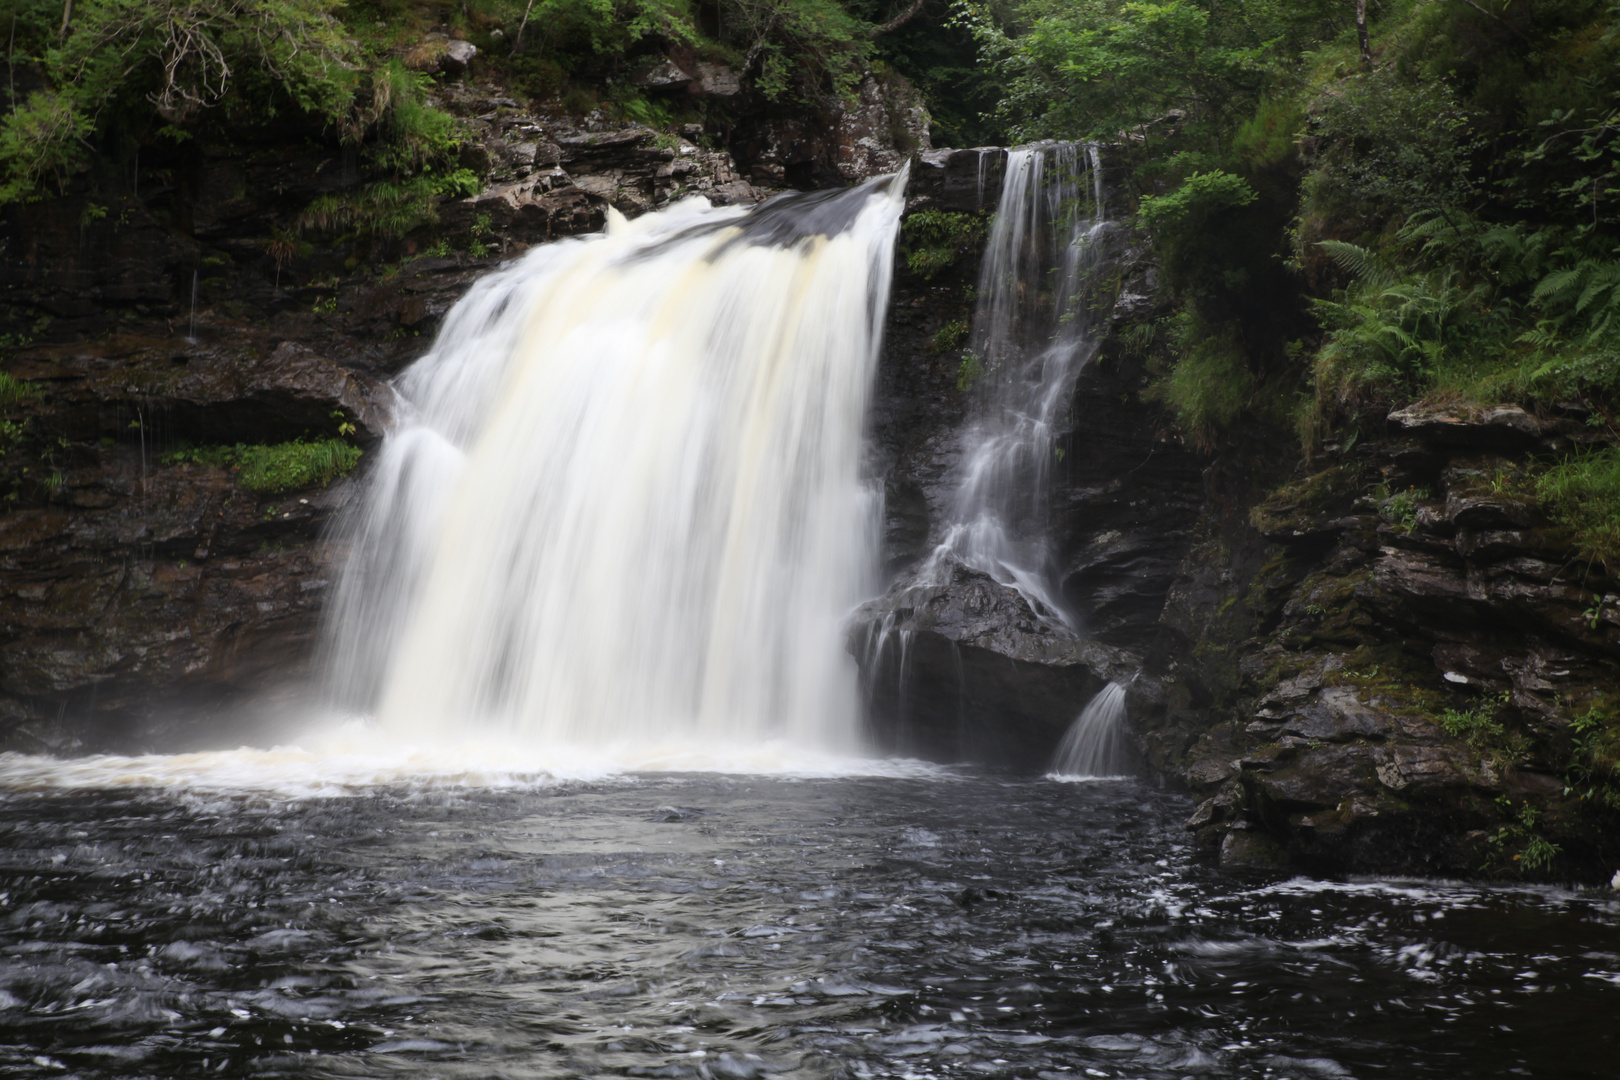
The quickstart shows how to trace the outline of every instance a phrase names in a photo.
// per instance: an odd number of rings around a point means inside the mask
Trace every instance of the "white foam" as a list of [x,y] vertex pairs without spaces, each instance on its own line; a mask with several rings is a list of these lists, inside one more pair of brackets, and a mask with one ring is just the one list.
[[0,754],[0,793],[40,792],[63,789],[91,790],[152,789],[176,793],[254,794],[299,798],[363,795],[387,788],[528,789],[565,783],[628,779],[645,774],[710,773],[804,779],[870,776],[901,778],[944,778],[951,774],[943,768],[915,760],[838,755],[778,740],[737,747],[707,746],[673,740],[618,746],[551,746],[540,749],[521,741],[488,739],[457,742],[404,744],[367,722],[356,720],[310,732],[282,746],[171,754],[107,755],[68,758],[12,753]]

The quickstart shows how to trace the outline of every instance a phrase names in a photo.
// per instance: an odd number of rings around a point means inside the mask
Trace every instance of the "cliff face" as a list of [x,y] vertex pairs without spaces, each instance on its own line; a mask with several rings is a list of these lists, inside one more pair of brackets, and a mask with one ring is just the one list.
[[1616,583],[1582,560],[1511,480],[1529,458],[1564,452],[1590,430],[1568,418],[1536,418],[1518,409],[1413,408],[1391,414],[1386,433],[1277,475],[1235,454],[1209,467],[1211,502],[1163,612],[1163,632],[1133,701],[1148,763],[1204,797],[1187,826],[1226,863],[1295,863],[1337,870],[1607,877],[1619,855],[1601,754],[1583,742],[1583,719],[1611,709],[1620,683],[1620,616]]

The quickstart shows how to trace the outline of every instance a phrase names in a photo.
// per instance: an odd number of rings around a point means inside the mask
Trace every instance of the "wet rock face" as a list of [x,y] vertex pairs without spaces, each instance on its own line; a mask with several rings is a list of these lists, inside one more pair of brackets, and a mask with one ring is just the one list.
[[250,696],[289,692],[306,678],[320,609],[331,575],[329,553],[319,541],[326,522],[347,497],[352,480],[267,496],[247,490],[232,469],[172,461],[165,454],[177,445],[281,442],[334,435],[341,421],[364,444],[382,436],[392,395],[385,385],[302,345],[240,333],[228,345],[131,337],[31,350],[9,366],[37,392],[21,441],[3,456],[12,504],[0,522],[0,747],[23,750],[139,749],[241,737],[222,717]]
[[1255,835],[1294,863],[1339,871],[1606,877],[1620,850],[1608,811],[1579,788],[1583,765],[1575,720],[1620,692],[1620,615],[1610,623],[1603,600],[1617,586],[1564,548],[1526,490],[1502,481],[1529,455],[1550,452],[1555,423],[1508,408],[1468,414],[1416,408],[1392,415],[1390,438],[1361,445],[1257,500],[1242,522],[1210,515],[1171,592],[1163,637],[1148,663],[1155,701],[1138,691],[1137,717],[1149,759],[1204,798],[1187,825],[1222,861],[1245,858]]
[[[971,319],[967,290],[977,279],[977,259],[967,260],[929,281],[898,269],[874,398],[871,473],[882,480],[884,495],[883,561],[892,586],[857,614],[849,648],[861,666],[873,728],[884,745],[936,759],[993,761],[1025,768],[1046,768],[1062,734],[1102,684],[1134,675],[1136,660],[1157,638],[1165,598],[1193,541],[1193,528],[1205,500],[1201,462],[1172,439],[1159,411],[1138,398],[1148,376],[1113,335],[1128,320],[1151,308],[1152,269],[1139,251],[1123,251],[1118,264],[1122,284],[1113,316],[1100,324],[1101,347],[1076,384],[1054,469],[1045,529],[1053,550],[1055,583],[1082,635],[1042,622],[1016,593],[959,566],[947,588],[917,585],[916,573],[948,528],[972,397],[957,378],[962,349],[937,346],[942,328]],[[972,212],[997,205],[1005,152],[993,149],[928,151],[915,166],[908,207]],[[985,629],[995,621],[1009,629],[1002,635]]]
[[897,584],[888,594],[857,609],[849,629],[850,650],[860,659],[880,744],[888,751],[943,761],[971,761],[1035,770],[1049,766],[1052,751],[1082,706],[1110,680],[1129,678],[1137,661],[1123,651],[1081,639],[1061,626],[1040,618],[1019,593],[966,566],[955,564],[944,583],[935,585]]
[[729,150],[748,179],[757,186],[806,189],[852,183],[867,177],[896,171],[918,152],[929,150],[929,118],[919,93],[899,75],[866,75],[852,103],[829,98],[815,115],[775,114],[766,107],[742,120],[732,131]]

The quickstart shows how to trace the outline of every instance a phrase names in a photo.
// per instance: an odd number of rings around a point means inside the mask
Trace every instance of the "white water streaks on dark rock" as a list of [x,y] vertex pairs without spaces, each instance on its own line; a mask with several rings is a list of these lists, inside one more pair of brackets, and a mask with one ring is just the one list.
[[685,775],[493,790],[398,784],[346,798],[164,794],[152,789],[10,792],[0,810],[0,1071],[23,1080],[58,1076],[537,1077],[1362,1077],[1603,1076],[1619,1045],[1611,1019],[1620,1000],[1620,911],[1612,897],[1415,881],[1236,878],[1201,868],[1179,828],[1187,803],[1131,782],[1078,785],[968,775],[796,780]]

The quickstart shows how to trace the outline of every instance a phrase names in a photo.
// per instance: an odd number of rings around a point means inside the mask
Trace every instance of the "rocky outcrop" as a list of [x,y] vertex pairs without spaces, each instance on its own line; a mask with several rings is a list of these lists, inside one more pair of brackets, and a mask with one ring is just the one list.
[[1043,768],[1081,706],[1110,681],[1127,681],[1139,662],[1126,652],[1080,636],[1054,620],[1042,618],[1016,590],[957,562],[939,570],[937,583],[900,582],[886,595],[859,608],[851,620],[849,650],[859,658],[880,744],[890,751],[934,760],[986,762],[1033,770]]
[[1620,689],[1620,604],[1609,602],[1617,584],[1574,556],[1515,477],[1528,460],[1559,447],[1561,425],[1514,408],[1467,410],[1419,406],[1391,414],[1389,436],[1345,450],[1253,503],[1244,520],[1212,511],[1169,596],[1159,645],[1134,691],[1133,707],[1150,764],[1185,783],[1202,800],[1187,825],[1226,864],[1292,863],[1332,870],[1461,874],[1606,875],[1620,853],[1602,782],[1580,742],[1580,717],[1607,713]]

